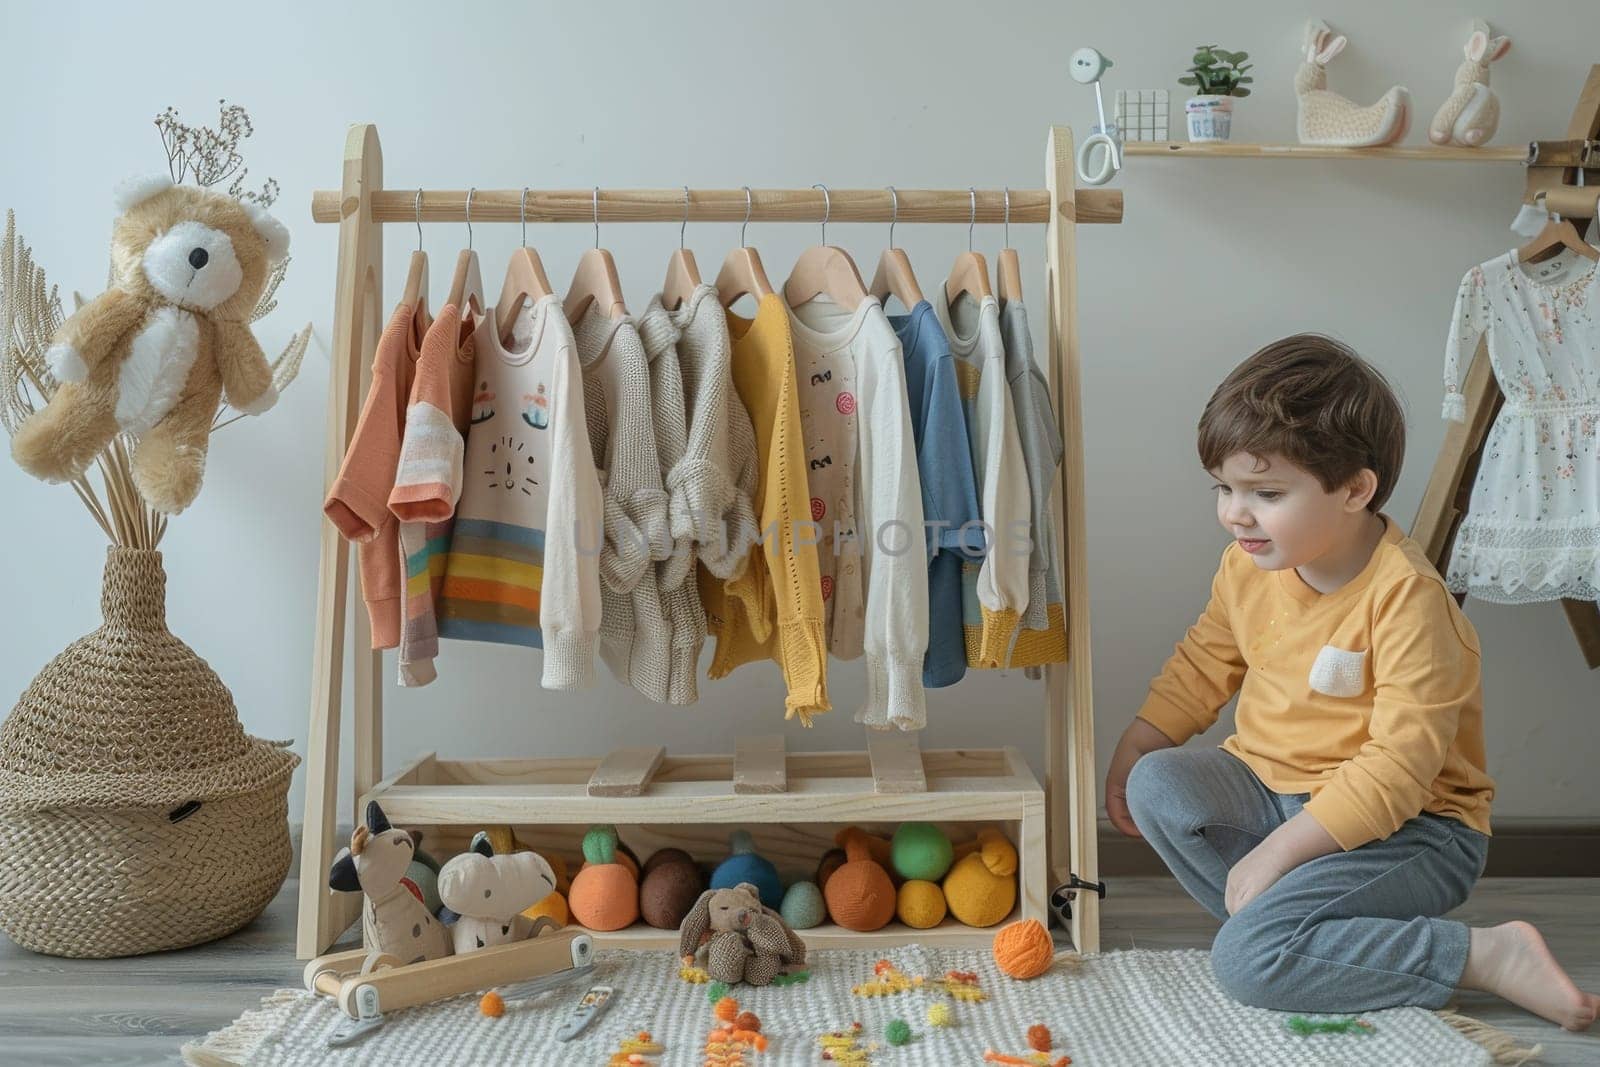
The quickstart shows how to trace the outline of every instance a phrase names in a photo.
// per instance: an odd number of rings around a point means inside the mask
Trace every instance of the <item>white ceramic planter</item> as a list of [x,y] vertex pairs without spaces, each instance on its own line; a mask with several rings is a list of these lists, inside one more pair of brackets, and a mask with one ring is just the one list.
[[1229,141],[1234,98],[1230,96],[1212,95],[1201,95],[1188,99],[1185,106],[1190,142],[1206,142]]

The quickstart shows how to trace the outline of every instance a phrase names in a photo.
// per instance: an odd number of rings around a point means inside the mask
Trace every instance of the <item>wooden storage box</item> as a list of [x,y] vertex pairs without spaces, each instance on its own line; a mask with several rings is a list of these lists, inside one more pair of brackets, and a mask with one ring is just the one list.
[[[901,821],[936,822],[958,843],[988,826],[1001,830],[1018,848],[1019,905],[1012,917],[1046,920],[1045,792],[1017,749],[918,751],[888,734],[870,752],[784,753],[781,737],[742,741],[737,754],[672,756],[654,748],[618,750],[605,758],[446,760],[427,754],[361,798],[377,800],[393,825],[423,830],[425,847],[441,860],[486,825],[511,825],[530,848],[562,854],[576,872],[580,837],[591,824],[613,823],[642,861],[659,847],[680,847],[705,864],[715,864],[728,854],[731,831],[749,829],[761,854],[775,863],[786,879],[811,876],[838,829],[849,824],[889,836]],[[893,923],[878,932],[858,933],[829,924],[801,932],[812,948],[869,948],[915,941],[950,946],[988,946],[997,928],[973,928],[948,918],[940,927],[918,931]],[[624,931],[590,933],[601,948],[672,949],[677,933],[638,924]]]

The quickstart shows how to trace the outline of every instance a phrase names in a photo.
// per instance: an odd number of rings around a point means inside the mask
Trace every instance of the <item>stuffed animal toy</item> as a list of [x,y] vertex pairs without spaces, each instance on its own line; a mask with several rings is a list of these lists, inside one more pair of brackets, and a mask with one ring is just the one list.
[[731,855],[719,865],[713,873],[709,884],[711,889],[729,888],[743,882],[757,885],[763,906],[772,909],[780,909],[785,889],[776,868],[770,861],[756,853],[753,839],[747,831],[737,830],[730,835]]
[[1395,143],[1403,138],[1409,126],[1410,102],[1409,91],[1403,86],[1394,86],[1376,103],[1364,108],[1326,88],[1326,65],[1347,46],[1347,38],[1342,35],[1335,36],[1326,23],[1314,19],[1307,27],[1304,59],[1295,76],[1295,87],[1298,98],[1298,135],[1301,143],[1345,147],[1368,147]]
[[555,891],[565,897],[570,888],[570,881],[566,861],[558,852],[534,849],[517,837],[512,827],[504,825],[486,827],[484,831],[496,855],[501,855],[525,851],[540,851],[540,855],[550,866],[556,878],[556,886]]
[[730,888],[706,890],[696,902],[680,928],[679,954],[686,966],[692,965],[702,940],[706,938],[706,971],[712,980],[731,984],[741,982],[757,986],[767,986],[787,965],[802,966],[806,959],[806,945],[777,912],[762,905],[757,888],[747,882]]
[[624,854],[619,850],[617,832],[613,826],[600,826],[591,829],[585,836],[582,847],[586,862],[572,880],[568,903],[573,918],[583,926],[599,931],[620,930],[632,924],[639,916],[639,897],[636,864],[623,862]]
[[1483,145],[1493,136],[1498,124],[1500,108],[1498,99],[1489,87],[1490,77],[1489,64],[1505,55],[1511,46],[1511,40],[1505,36],[1490,38],[1488,24],[1475,19],[1464,49],[1465,59],[1455,73],[1453,91],[1434,116],[1429,127],[1429,138],[1434,144],[1476,147]]
[[364,893],[363,927],[369,945],[408,964],[452,955],[453,943],[444,926],[402,882],[415,851],[414,839],[404,830],[391,827],[380,806],[373,800],[367,805],[365,824],[355,829],[349,848],[340,850],[330,869],[329,886],[336,891]]
[[943,888],[950,913],[967,925],[977,927],[991,926],[1005,919],[1014,908],[1017,891],[1016,878],[1018,859],[1015,847],[998,831],[990,829],[980,831],[975,842],[958,850],[961,854],[945,878]]
[[684,851],[673,848],[660,849],[645,863],[639,889],[640,914],[647,924],[658,929],[678,929],[706,886],[706,879],[698,864]]
[[823,890],[829,914],[837,924],[853,931],[868,932],[882,928],[895,916],[896,894],[894,885],[885,869],[873,858],[869,835],[854,826],[840,831],[836,839],[845,851],[848,860],[830,875]]
[[175,515],[192,502],[200,487],[212,423],[222,397],[244,414],[260,414],[277,400],[269,363],[250,330],[249,319],[274,267],[288,255],[287,228],[259,207],[201,187],[175,184],[166,176],[127,181],[118,189],[112,241],[113,286],[77,311],[62,325],[45,355],[60,386],[47,404],[18,428],[11,452],[22,469],[49,482],[64,482],[79,477],[120,431],[139,439],[132,457],[132,475],[140,495],[157,511]]
[[526,851],[496,856],[487,834],[480,832],[473,839],[470,850],[447,861],[439,873],[439,894],[444,905],[459,916],[450,930],[456,955],[491,946],[528,939],[534,931],[534,922],[519,914],[551,895],[557,881],[550,866],[538,853]]

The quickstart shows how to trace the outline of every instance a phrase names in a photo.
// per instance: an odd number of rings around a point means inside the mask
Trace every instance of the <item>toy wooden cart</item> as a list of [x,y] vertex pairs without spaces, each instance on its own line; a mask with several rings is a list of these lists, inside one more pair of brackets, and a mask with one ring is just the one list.
[[536,938],[404,966],[398,958],[378,952],[359,949],[314,958],[304,970],[305,988],[332,998],[351,1022],[335,1029],[327,1040],[330,1048],[351,1044],[380,1027],[385,1013],[500,986],[504,1000],[518,999],[584,977],[593,971],[593,944],[590,937],[577,929],[548,932]]
[[[782,737],[740,738],[732,754],[673,756],[659,746],[624,748],[598,758],[449,760],[427,755],[385,778],[382,772],[381,659],[370,647],[369,621],[353,592],[349,549],[330,522],[322,526],[297,947],[301,959],[321,953],[356,919],[360,896],[333,894],[325,881],[335,842],[344,648],[353,628],[354,808],[376,799],[396,825],[450,828],[502,824],[569,835],[591,823],[616,823],[637,847],[639,835],[654,835],[702,856],[723,851],[732,825],[748,827],[763,850],[815,863],[837,824],[854,823],[887,830],[906,818],[941,823],[963,838],[985,825],[1001,828],[1019,847],[1019,918],[1070,913],[1070,933],[1080,952],[1098,949],[1098,897],[1098,868],[1079,360],[1076,329],[1076,224],[1121,221],[1121,191],[1075,189],[1071,132],[1054,126],[1046,139],[1045,188],[1006,190],[812,190],[474,190],[471,222],[726,221],[801,222],[842,221],[1045,224],[1048,297],[1047,376],[1065,450],[1053,504],[1067,612],[1069,660],[1043,671],[1046,782],[1042,786],[1016,748],[920,751],[914,734],[868,732],[866,752],[787,752]],[[340,227],[325,480],[332,483],[348,446],[369,381],[368,361],[388,311],[381,280],[383,224],[466,220],[466,190],[384,190],[377,130],[357,124],[348,131],[341,188],[313,194],[313,219]],[[809,945],[987,944],[993,933],[949,921],[934,930],[914,930],[895,924],[868,936],[827,927],[803,932]],[[600,947],[668,947],[673,933],[636,928],[593,936]],[[1016,278],[1015,253],[1001,253],[1001,279]]]

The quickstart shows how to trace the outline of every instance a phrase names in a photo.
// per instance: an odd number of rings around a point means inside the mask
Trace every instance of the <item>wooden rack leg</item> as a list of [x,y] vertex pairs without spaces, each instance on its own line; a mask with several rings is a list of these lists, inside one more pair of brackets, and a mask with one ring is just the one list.
[[[1053,505],[1058,571],[1064,576],[1069,659],[1046,669],[1047,737],[1046,813],[1051,877],[1059,884],[1075,873],[1084,881],[1099,882],[1097,832],[1097,781],[1094,737],[1085,497],[1085,454],[1083,446],[1080,357],[1076,324],[1077,281],[1075,239],[1076,212],[1073,138],[1068,127],[1056,126],[1050,129],[1046,157],[1046,184],[1051,202],[1046,244],[1048,290],[1048,379],[1063,446],[1063,462]],[[1079,952],[1089,953],[1099,950],[1099,897],[1088,891],[1079,893],[1072,906],[1071,936]]]
[[[327,872],[334,853],[339,767],[339,741],[346,614],[352,583],[348,546],[331,523],[322,522],[310,723],[308,735],[296,948],[298,958],[311,959],[329,946],[359,915],[359,894],[334,894],[327,886]],[[381,227],[370,220],[370,195],[381,186],[381,153],[375,126],[361,124],[350,127],[345,147],[334,332],[329,384],[329,439],[325,454],[325,489],[334,481],[360,412],[366,357],[380,325],[381,269]],[[377,658],[365,637],[364,612],[358,610],[355,693],[356,775],[358,789],[369,789],[377,782],[381,751],[375,668]]]

